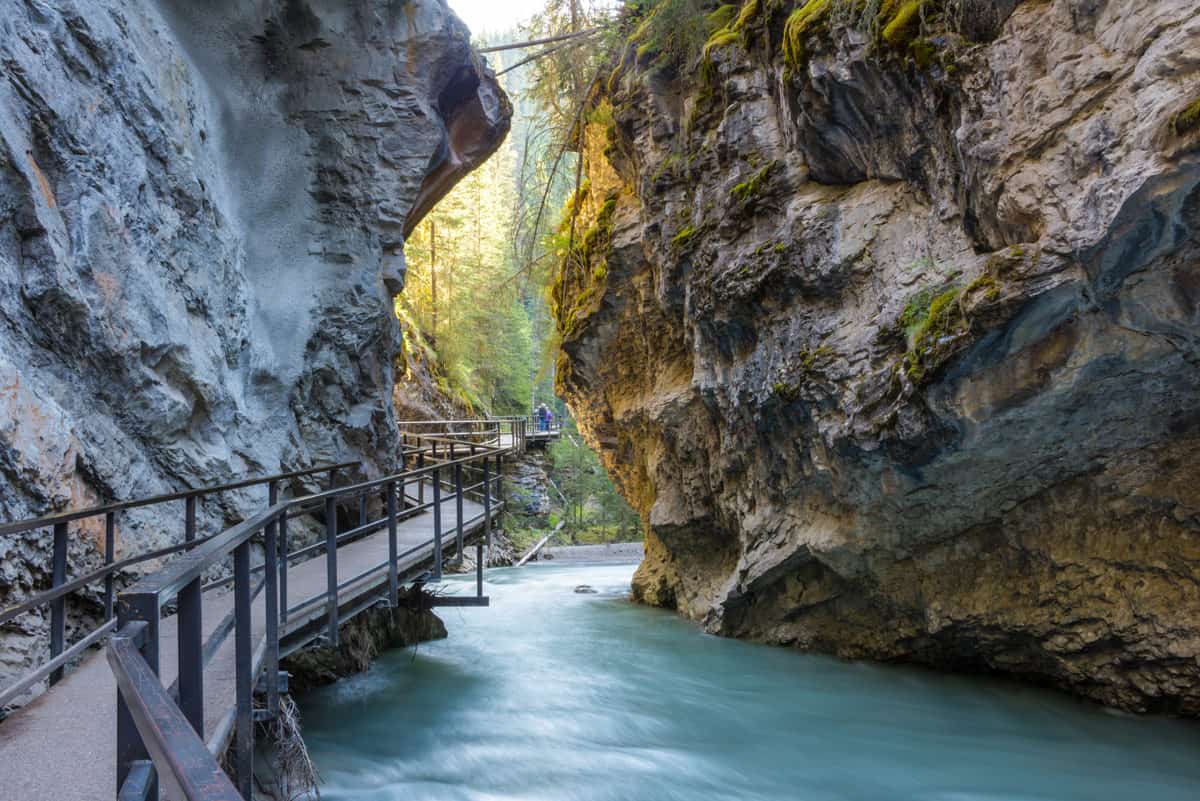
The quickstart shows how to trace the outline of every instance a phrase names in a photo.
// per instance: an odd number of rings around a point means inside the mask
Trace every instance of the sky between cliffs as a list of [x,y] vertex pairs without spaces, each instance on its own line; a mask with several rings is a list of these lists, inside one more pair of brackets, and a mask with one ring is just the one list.
[[517,28],[518,23],[523,23],[542,10],[545,0],[450,0],[451,7],[467,25],[476,39],[490,33]]

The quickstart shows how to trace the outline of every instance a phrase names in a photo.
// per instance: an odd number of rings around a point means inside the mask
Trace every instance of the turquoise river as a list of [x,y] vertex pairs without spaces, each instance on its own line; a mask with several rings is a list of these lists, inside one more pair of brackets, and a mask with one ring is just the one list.
[[[1117,714],[1057,693],[988,679],[951,676],[914,668],[854,663],[706,635],[672,613],[636,606],[627,600],[632,565],[493,569],[488,576],[489,609],[442,609],[450,638],[386,654],[366,673],[299,698],[305,736],[323,778],[322,801],[758,801],[1195,801],[1200,798],[1200,726],[1194,723]],[[471,581],[450,579],[450,592],[473,592]],[[574,593],[580,584],[593,586],[597,594]]]

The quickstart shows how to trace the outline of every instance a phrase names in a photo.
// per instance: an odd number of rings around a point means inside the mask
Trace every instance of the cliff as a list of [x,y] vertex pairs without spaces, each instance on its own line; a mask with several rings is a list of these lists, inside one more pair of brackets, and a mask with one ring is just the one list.
[[[397,438],[392,400],[393,362],[400,338],[391,300],[404,284],[404,235],[455,181],[487,156],[506,135],[511,108],[491,73],[470,49],[468,31],[441,0],[219,0],[56,0],[51,3],[15,1],[0,7],[0,417],[0,519],[6,520],[339,461],[361,460],[365,474],[393,467]],[[50,537],[39,532],[0,540],[0,607],[49,585]],[[183,538],[183,507],[129,512],[118,519],[118,555],[139,552]],[[42,621],[29,614],[0,635],[0,681],[47,647]],[[200,507],[201,533],[215,531],[265,499],[240,492]],[[73,533],[70,574],[99,564],[103,521]],[[85,594],[73,612],[96,611]]]
[[714,9],[703,54],[674,66],[638,20],[617,68],[596,90],[580,229],[556,290],[562,345],[558,382],[582,428],[647,524],[646,557],[634,581],[634,596],[701,621],[708,631],[838,654],[1016,674],[1125,708],[1200,715],[1200,123],[1200,7],[1192,0],[1056,0],[1016,3],[749,2]]

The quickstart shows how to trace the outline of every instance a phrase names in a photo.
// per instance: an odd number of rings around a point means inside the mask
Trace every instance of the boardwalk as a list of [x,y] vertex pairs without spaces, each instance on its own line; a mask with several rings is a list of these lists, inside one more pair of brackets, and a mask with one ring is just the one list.
[[[102,651],[93,651],[56,686],[0,723],[0,796],[6,801],[90,801],[114,797],[116,789],[116,682]],[[364,608],[385,597],[388,583],[388,538],[386,529],[337,549],[338,584],[369,572],[339,593],[339,606]],[[235,695],[234,637],[227,637],[204,672],[205,723],[204,736],[213,754],[223,751],[232,732]],[[398,562],[401,580],[410,580],[433,563],[433,508],[398,523],[399,553],[415,551]],[[319,555],[288,570],[289,596],[297,601],[323,594],[327,585],[326,558]],[[177,628],[173,617],[162,620],[161,675],[164,686],[170,686],[177,676]],[[202,605],[204,637],[206,641],[234,605],[232,591],[206,594]],[[325,617],[325,604],[315,602],[288,620],[281,635],[286,647],[287,636]],[[463,502],[464,542],[481,537],[484,526],[483,507],[470,499]],[[441,519],[447,553],[454,551],[457,503],[452,495],[441,503]],[[262,594],[254,601],[252,633],[256,662],[261,662],[265,637],[265,613]]]

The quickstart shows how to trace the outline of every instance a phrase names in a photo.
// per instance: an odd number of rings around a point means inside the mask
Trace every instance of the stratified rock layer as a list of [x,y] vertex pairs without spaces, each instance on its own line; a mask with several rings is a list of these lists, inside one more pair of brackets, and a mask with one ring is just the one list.
[[[441,0],[52,0],[14,0],[0,5],[0,477],[0,521],[16,520],[58,510],[340,461],[361,461],[365,474],[393,466],[397,439],[391,395],[398,331],[391,298],[403,286],[403,231],[463,173],[485,158],[508,130],[508,101],[469,47],[469,33]],[[47,531],[0,539],[0,608],[49,584],[50,544]],[[118,555],[135,553],[182,538],[182,509],[155,508],[120,515]],[[0,634],[0,685],[48,647],[43,622],[28,614]],[[239,517],[263,495],[244,492],[201,505],[202,534]],[[103,522],[73,533],[70,574],[98,564]]]
[[584,237],[594,272],[564,278],[560,382],[583,429],[648,523],[647,556],[634,581],[635,596],[702,621],[710,631],[860,657],[1016,673],[1129,709],[1200,714],[1200,131],[1180,114],[1200,97],[1200,5],[1194,2],[1056,0],[1021,4],[980,43],[949,35],[922,42],[916,62],[853,29],[813,27],[800,65],[786,66],[779,49],[791,3],[767,3],[742,34],[710,50],[712,86],[633,63],[632,48],[608,89],[616,117],[607,157],[619,176],[611,220]]

